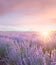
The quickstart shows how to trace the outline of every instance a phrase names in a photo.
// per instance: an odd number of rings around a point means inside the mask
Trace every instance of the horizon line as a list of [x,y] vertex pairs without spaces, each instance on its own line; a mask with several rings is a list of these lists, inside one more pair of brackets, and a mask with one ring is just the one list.
[[51,31],[55,31],[56,30],[56,26],[45,26],[47,27],[43,26],[14,26],[4,25],[0,25],[0,31],[45,31],[43,30],[47,31],[45,30]]

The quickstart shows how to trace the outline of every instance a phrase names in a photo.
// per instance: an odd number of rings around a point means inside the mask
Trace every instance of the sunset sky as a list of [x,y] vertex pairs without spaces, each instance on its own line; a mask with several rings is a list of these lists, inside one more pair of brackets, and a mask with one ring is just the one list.
[[41,29],[47,30],[45,29],[50,30],[56,30],[56,0],[0,0],[0,30],[9,31],[9,30],[12,31],[18,31],[16,30],[21,31],[30,31],[43,30]]

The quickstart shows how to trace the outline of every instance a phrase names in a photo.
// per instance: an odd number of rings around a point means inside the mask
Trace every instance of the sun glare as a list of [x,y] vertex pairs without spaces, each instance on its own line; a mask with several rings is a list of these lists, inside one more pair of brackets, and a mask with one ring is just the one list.
[[49,30],[42,30],[44,31],[40,31],[42,32],[40,33],[43,39],[45,39],[45,40],[49,38],[50,34],[49,36],[50,32]]
[[48,37],[49,32],[47,31],[43,31],[42,34],[44,37]]
[[45,44],[49,41],[50,35],[50,31],[48,30],[44,30],[40,32],[43,43],[44,44]]

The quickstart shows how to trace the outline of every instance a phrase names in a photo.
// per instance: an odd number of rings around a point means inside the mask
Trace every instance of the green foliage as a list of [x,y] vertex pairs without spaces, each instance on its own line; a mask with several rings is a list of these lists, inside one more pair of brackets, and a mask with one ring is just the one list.
[[30,65],[30,60],[28,58],[28,65]]
[[23,47],[21,45],[20,51],[21,55],[24,55],[22,56],[26,57],[26,53]]
[[0,57],[3,58],[5,57],[6,47],[9,45],[4,43],[2,44],[0,44]]
[[5,55],[5,45],[2,45],[0,48],[0,57],[4,57]]
[[44,65],[42,58],[38,58],[37,61],[37,65]]
[[51,65],[51,58],[50,57],[46,57],[46,63],[47,65]]
[[15,65],[16,63],[16,61],[15,61],[11,59],[10,59],[8,63],[10,65]]

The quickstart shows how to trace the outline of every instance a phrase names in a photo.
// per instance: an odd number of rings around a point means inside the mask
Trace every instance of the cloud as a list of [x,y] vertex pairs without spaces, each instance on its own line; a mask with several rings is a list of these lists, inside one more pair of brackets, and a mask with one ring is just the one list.
[[36,11],[40,10],[38,11],[42,10],[41,11],[44,9],[45,11],[46,8],[55,7],[56,7],[56,0],[23,0],[25,1],[21,0],[0,0],[0,14],[3,13],[17,10],[19,10],[23,11],[21,10],[30,12],[30,8],[32,12],[32,8],[34,10],[35,8]]
[[0,0],[0,25],[6,25],[19,26],[29,26],[27,27],[31,26],[35,26],[34,27],[39,25],[43,26],[41,25],[51,25],[51,27],[53,23],[53,25],[56,24],[56,0]]

